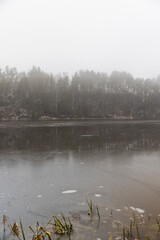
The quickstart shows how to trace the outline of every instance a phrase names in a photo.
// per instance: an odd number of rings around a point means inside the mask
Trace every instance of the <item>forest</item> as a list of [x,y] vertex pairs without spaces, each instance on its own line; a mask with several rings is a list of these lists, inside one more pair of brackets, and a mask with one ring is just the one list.
[[0,120],[50,120],[58,118],[71,118],[75,119],[82,118],[124,119],[160,119],[160,75],[156,78],[152,79],[135,78],[130,74],[126,72],[122,72],[114,71],[109,75],[105,73],[85,70],[86,71],[81,70],[72,76],[64,74],[55,75],[51,73],[47,73],[43,71],[38,67],[33,66],[32,69],[27,72],[18,72],[15,68],[11,68],[7,66],[4,70],[0,69]]

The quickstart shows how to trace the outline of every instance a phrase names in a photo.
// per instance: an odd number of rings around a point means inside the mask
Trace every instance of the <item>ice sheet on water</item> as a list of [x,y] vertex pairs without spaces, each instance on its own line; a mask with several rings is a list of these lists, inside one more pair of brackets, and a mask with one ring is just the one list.
[[144,213],[145,211],[144,210],[140,208],[136,208],[132,206],[129,208],[132,209],[134,211],[136,211],[140,213]]
[[83,206],[86,204],[83,202],[79,202],[78,205]]
[[41,198],[43,196],[41,195],[37,195],[38,198]]
[[120,212],[122,210],[120,209],[115,209],[115,211]]
[[144,213],[145,211],[144,210],[140,208],[136,208],[136,212],[137,211],[140,213]]
[[134,211],[137,210],[132,206],[130,206],[130,209]]
[[63,194],[76,193],[78,191],[76,190],[65,190],[67,191],[62,191]]
[[99,194],[95,194],[95,197],[101,197],[103,195]]

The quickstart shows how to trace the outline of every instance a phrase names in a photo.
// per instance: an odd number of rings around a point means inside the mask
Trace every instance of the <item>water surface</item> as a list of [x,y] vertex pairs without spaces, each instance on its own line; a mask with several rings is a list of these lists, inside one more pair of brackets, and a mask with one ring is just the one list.
[[159,200],[160,196],[160,122],[135,122],[89,121],[59,121],[55,122],[22,122],[0,123],[0,215],[5,214],[16,220],[21,215],[23,220],[26,224],[33,223],[38,220],[45,220],[53,213],[63,213],[68,214],[88,209],[85,198],[92,199],[99,207],[101,214],[105,214],[106,208],[111,209],[122,209],[126,207],[131,207],[143,209],[147,213],[160,214]]

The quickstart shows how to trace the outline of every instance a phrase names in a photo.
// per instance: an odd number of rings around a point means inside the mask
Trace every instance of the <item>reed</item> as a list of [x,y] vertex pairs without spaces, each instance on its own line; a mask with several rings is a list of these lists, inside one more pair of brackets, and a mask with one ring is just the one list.
[[97,204],[96,208],[99,221],[100,221],[100,217],[99,208]]
[[[39,225],[38,221],[36,225],[36,230],[33,230],[33,229],[30,225],[29,228],[32,232],[33,234],[32,240],[44,240],[46,237],[47,235],[48,240],[51,240],[51,232],[47,231],[44,227],[40,226]],[[24,238],[23,236],[23,240],[25,240]]]
[[133,211],[132,213],[134,222],[133,220],[133,226],[135,226],[136,221],[136,217]]
[[130,222],[130,238],[132,238],[132,226],[133,228],[132,223],[132,219]]
[[158,226],[158,232],[160,232],[160,224],[158,218],[157,217],[155,218]]
[[68,216],[68,221],[66,218],[62,213],[62,217],[61,219],[56,216],[54,216],[54,223],[50,223],[52,222],[48,223],[52,225],[52,229],[54,233],[59,235],[63,235],[67,234],[69,237],[70,239],[70,236],[73,230],[73,226],[69,217]]
[[150,240],[149,236],[147,235],[145,236],[147,240]]
[[20,234],[20,230],[17,222],[14,222],[11,232],[15,235],[20,239],[19,234]]
[[111,217],[113,214],[113,209],[111,209],[110,214]]
[[136,226],[137,236],[139,240],[140,240],[139,228],[137,223],[136,221]]
[[[24,229],[23,227],[21,218],[19,218],[19,222],[18,224],[15,220],[12,225],[9,221],[9,218],[5,215],[3,215],[0,225],[2,225],[3,229],[4,237],[3,239],[5,239],[5,232],[8,228],[10,231],[11,236],[13,236],[12,240],[17,238],[20,240],[47,240],[60,239],[63,235],[65,240],[67,236],[67,238],[71,239],[71,235],[73,231],[73,226],[70,218],[66,217],[62,214],[60,217],[56,215],[53,215],[46,223],[46,225],[40,225],[38,221],[33,229],[30,225],[29,228],[32,233],[32,235],[25,235]],[[160,223],[157,217],[156,217],[151,226],[152,233],[147,231],[147,236],[144,231],[143,226],[140,228],[141,225],[138,226],[138,217],[137,219],[134,213],[132,213],[134,219],[130,220],[129,224],[121,223],[121,226],[123,226],[123,232],[121,232],[122,236],[121,237],[122,240],[127,240],[125,239],[132,240],[130,239],[140,240],[140,231],[141,233],[141,238],[148,240],[153,239],[158,239],[157,238],[157,231],[155,231],[155,226],[157,229],[158,224],[158,233],[160,232]],[[89,202],[86,198],[86,200],[90,209],[89,208],[91,217],[93,214],[93,210],[96,211],[99,221],[102,217],[100,215],[99,208],[97,204],[93,209],[93,204],[91,200]],[[112,234],[111,232],[109,239],[110,240],[112,240]],[[148,217],[147,215],[146,217],[146,221],[147,221]],[[140,222],[140,224],[146,223],[144,222]],[[157,225],[156,226],[155,223],[155,219],[157,224]],[[109,219],[109,225],[110,223],[110,219]],[[117,231],[117,232],[119,235],[119,231]],[[154,232],[155,234],[155,238],[154,237]],[[151,221],[150,218],[149,221]],[[112,221],[115,222],[115,220]]]
[[88,205],[89,209],[88,216],[89,214],[92,218],[93,214],[93,204],[92,200],[88,201],[87,197],[86,200],[86,201]]
[[112,240],[112,233],[110,233],[110,237],[109,240]]
[[19,218],[20,226],[23,239],[24,240],[25,240],[25,236],[23,227],[22,223],[21,218]]
[[125,240],[125,228],[123,228],[123,240]]

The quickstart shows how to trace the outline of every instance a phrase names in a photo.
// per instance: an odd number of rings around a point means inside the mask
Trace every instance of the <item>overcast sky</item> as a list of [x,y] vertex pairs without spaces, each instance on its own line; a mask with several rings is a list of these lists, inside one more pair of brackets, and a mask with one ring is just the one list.
[[30,69],[33,65],[41,67],[44,71],[56,73],[65,72],[71,74],[80,69],[86,69],[106,72],[109,74],[114,70],[125,71],[130,72],[135,77],[156,77],[160,72],[160,0],[0,0],[0,65],[2,69],[7,65],[16,67],[20,71]]

